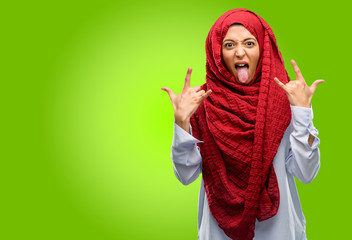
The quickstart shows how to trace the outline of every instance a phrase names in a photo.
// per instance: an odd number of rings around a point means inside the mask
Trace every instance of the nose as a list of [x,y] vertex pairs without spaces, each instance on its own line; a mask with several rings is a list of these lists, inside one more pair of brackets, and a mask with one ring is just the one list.
[[241,58],[245,55],[245,51],[243,47],[241,46],[237,46],[236,51],[235,49],[235,53],[236,57]]

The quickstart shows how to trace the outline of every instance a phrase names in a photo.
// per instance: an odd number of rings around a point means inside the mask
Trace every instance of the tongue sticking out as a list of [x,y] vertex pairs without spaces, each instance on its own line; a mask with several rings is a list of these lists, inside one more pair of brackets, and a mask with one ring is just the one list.
[[242,83],[246,83],[248,80],[248,74],[249,70],[248,66],[243,66],[245,67],[238,67],[236,68],[237,72],[238,80]]

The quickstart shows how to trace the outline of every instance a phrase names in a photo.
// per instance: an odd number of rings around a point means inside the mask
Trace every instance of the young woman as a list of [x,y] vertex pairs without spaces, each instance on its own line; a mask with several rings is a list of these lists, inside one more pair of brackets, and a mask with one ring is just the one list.
[[317,86],[322,80],[315,81],[311,86],[307,85],[296,63],[291,60],[297,79],[291,82],[284,67],[283,60],[277,46],[275,37],[270,27],[261,17],[246,9],[235,9],[224,13],[212,26],[206,41],[206,83],[202,86],[190,87],[190,79],[192,68],[188,68],[183,90],[177,95],[169,88],[161,88],[169,94],[174,110],[174,136],[171,155],[174,165],[175,176],[185,185],[191,183],[202,173],[202,182],[199,196],[198,239],[277,240],[306,239],[305,228],[305,220],[300,204],[294,177],[305,183],[309,183],[315,178],[320,166],[317,132],[312,123],[311,99]]

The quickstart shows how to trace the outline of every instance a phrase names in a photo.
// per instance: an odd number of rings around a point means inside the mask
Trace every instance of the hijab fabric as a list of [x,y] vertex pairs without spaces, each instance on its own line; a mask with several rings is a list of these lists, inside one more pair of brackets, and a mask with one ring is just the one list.
[[[272,163],[284,133],[290,122],[291,118],[290,106],[284,91],[277,86],[273,79],[277,76],[284,84],[289,81],[281,54],[278,49],[275,37],[270,27],[261,17],[246,9],[233,9],[224,14],[213,24],[206,41],[206,83],[201,87],[205,90],[212,89],[212,94],[202,102],[191,119],[193,135],[204,142],[198,144],[203,160],[202,174],[210,211],[218,224],[231,239],[238,240],[246,240],[253,239],[256,218],[261,221],[271,218],[278,212],[280,196],[276,175]],[[253,81],[247,86],[238,84],[226,67],[222,58],[222,42],[230,26],[236,23],[241,24],[258,40],[260,51],[260,57]]]

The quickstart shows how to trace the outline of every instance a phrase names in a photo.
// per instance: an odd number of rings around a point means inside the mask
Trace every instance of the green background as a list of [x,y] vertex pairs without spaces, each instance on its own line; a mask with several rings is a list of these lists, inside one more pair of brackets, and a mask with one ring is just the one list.
[[351,80],[347,73],[350,69],[351,46],[349,28],[351,9],[344,0],[329,2],[300,0],[292,1],[218,1],[208,0],[186,1],[99,1],[18,1],[11,3],[1,3],[1,113],[1,210],[0,239],[172,239],[197,239],[197,204],[200,179],[185,188],[174,176],[170,154],[173,126],[173,111],[168,96],[159,89],[165,85],[177,92],[181,91],[187,67],[193,67],[191,86],[199,85],[205,82],[205,39],[210,28],[217,18],[229,9],[241,7],[253,10],[267,21],[275,33],[290,76],[295,77],[289,59],[295,59],[309,85],[316,79],[325,79],[326,83],[320,84],[313,99],[315,126],[320,130],[321,169],[316,179],[308,185],[297,182],[303,210],[307,220],[307,239],[342,239],[349,235],[351,209],[350,191],[351,159],[347,153],[351,134],[350,113]]

